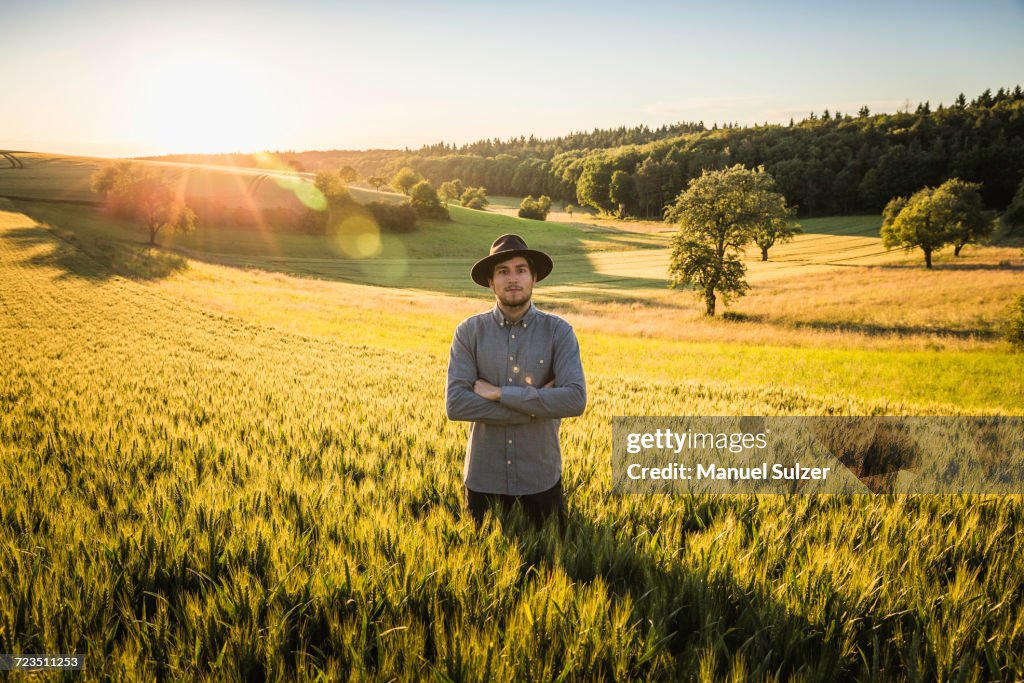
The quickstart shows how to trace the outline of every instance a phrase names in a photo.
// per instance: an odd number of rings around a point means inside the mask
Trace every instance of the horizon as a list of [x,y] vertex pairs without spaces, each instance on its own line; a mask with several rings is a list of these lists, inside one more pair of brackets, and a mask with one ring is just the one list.
[[5,8],[10,39],[0,45],[0,68],[9,76],[0,96],[0,148],[96,157],[138,157],[177,154],[249,154],[261,151],[412,150],[442,142],[458,146],[484,139],[549,138],[602,129],[704,121],[705,126],[783,124],[826,110],[854,114],[862,105],[879,114],[924,102],[950,104],[961,91],[971,99],[985,90],[1018,85],[1024,47],[1016,37],[1024,26],[1024,2],[1005,0],[974,7],[950,2],[827,8],[797,1],[765,8],[749,2],[722,7],[644,3],[625,16],[606,4],[563,3],[553,8],[534,3],[508,8],[449,2],[428,9],[402,2],[384,7],[343,6],[310,0],[283,7],[232,2],[177,4],[70,2],[61,0]]

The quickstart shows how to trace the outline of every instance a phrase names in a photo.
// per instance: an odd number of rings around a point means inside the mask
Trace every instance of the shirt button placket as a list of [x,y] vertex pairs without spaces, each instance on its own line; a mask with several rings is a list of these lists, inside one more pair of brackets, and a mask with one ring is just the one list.
[[[507,381],[509,385],[513,384],[513,372],[512,365],[517,354],[516,345],[514,341],[516,338],[514,331],[510,331],[509,352],[509,362],[507,366],[507,375],[508,373]],[[510,329],[514,330],[516,324],[512,324]]]
[[[511,330],[514,330],[514,325],[510,325],[508,362],[506,367],[508,384],[513,384],[513,366],[517,352],[515,344],[516,334]],[[507,470],[506,475],[510,486],[511,484],[511,473],[513,454],[513,438],[507,438],[506,453],[506,466]]]

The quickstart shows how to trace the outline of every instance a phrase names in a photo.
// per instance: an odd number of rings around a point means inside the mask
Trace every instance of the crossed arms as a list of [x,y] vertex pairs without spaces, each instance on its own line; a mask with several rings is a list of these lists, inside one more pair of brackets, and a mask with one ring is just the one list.
[[523,386],[496,386],[479,377],[472,343],[467,339],[464,327],[460,326],[456,331],[451,348],[446,395],[446,411],[449,419],[499,425],[526,424],[535,419],[550,419],[579,416],[586,407],[586,392],[577,339],[568,326],[556,341],[552,366],[555,378],[541,387]]

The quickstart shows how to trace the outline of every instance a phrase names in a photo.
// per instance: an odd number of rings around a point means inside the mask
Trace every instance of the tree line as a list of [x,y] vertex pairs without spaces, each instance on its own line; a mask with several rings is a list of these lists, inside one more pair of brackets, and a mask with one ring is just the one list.
[[[970,101],[961,93],[950,105],[923,103],[889,114],[872,114],[865,105],[854,114],[824,110],[787,125],[723,126],[684,122],[654,129],[642,126],[580,132],[549,139],[524,136],[507,140],[483,140],[459,146],[442,143],[411,150],[281,152],[271,156],[295,170],[306,171],[346,168],[359,177],[383,181],[407,166],[435,187],[458,178],[468,187],[486,187],[491,195],[546,196],[625,217],[662,218],[664,209],[704,170],[720,170],[738,164],[751,168],[762,166],[775,178],[776,188],[801,216],[881,212],[891,198],[910,195],[921,187],[936,186],[953,177],[981,184],[985,208],[1004,210],[1024,178],[1024,92],[1019,85],[1012,89],[987,90]],[[206,155],[164,158],[195,162],[259,165],[259,155]]]
[[[532,138],[502,143],[483,141],[457,148],[442,144],[393,158],[386,163],[390,171],[407,165],[435,184],[457,177],[470,184],[486,186],[491,194],[520,196],[542,194],[622,216],[660,218],[665,207],[705,170],[719,170],[738,164],[751,168],[762,166],[775,178],[777,188],[801,216],[880,212],[893,196],[908,195],[922,187],[937,185],[952,177],[981,184],[986,208],[1005,209],[1024,176],[1024,93],[1019,85],[1013,89],[987,90],[969,102],[962,93],[949,106],[925,103],[890,114],[873,114],[864,106],[855,114],[825,111],[785,125],[726,126],[707,129],[701,124],[681,124],[685,131],[665,139],[652,132],[646,142],[642,129],[624,129],[623,136],[638,141],[609,148],[573,147],[560,137],[549,143]],[[592,136],[593,141],[615,138],[614,134]],[[497,151],[492,157],[479,153]]]

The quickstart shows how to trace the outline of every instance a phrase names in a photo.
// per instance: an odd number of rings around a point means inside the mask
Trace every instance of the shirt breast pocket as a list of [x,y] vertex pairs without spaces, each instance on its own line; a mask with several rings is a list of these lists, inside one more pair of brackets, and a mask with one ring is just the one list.
[[552,366],[552,355],[549,351],[539,355],[531,361],[525,378],[527,385],[533,386],[540,389],[554,378]]

